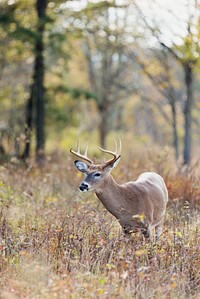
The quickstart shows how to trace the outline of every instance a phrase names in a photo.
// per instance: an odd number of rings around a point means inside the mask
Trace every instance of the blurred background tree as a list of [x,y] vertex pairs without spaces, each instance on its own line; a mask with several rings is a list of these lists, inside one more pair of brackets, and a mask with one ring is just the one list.
[[[83,53],[86,60],[87,70],[87,75],[89,83],[89,89],[95,101],[99,116],[98,126],[99,128],[100,143],[102,147],[106,147],[106,138],[111,128],[121,128],[120,124],[120,116],[127,97],[133,89],[134,81],[129,82],[128,77],[130,73],[128,65],[129,61],[125,53],[126,45],[126,32],[127,22],[125,13],[120,14],[120,11],[127,9],[124,7],[115,5],[115,2],[104,2],[90,3],[80,12],[73,14],[74,20],[73,18],[72,30],[76,30],[80,35]],[[113,123],[117,120],[118,124],[113,127]]]
[[30,95],[27,101],[26,110],[26,120],[25,124],[26,130],[25,132],[27,140],[23,156],[24,158],[28,158],[30,156],[30,152],[31,132],[33,128],[33,113],[35,109],[36,122],[35,120],[36,132],[36,157],[38,162],[42,163],[44,159],[44,146],[45,142],[44,129],[45,124],[44,123],[45,114],[44,101],[44,70],[45,72],[44,63],[44,37],[45,25],[47,21],[46,8],[47,10],[47,0],[36,0],[37,26],[35,34],[34,49],[34,58],[33,79],[32,79]]
[[[1,102],[0,113],[0,152],[2,159],[14,158],[28,160],[34,153],[39,164],[44,160],[45,153],[71,146],[78,137],[89,138],[105,147],[109,140],[116,136],[123,136],[123,139],[134,144],[136,139],[151,145],[156,144],[160,146],[168,145],[174,148],[174,157],[189,166],[194,155],[191,149],[199,146],[199,101],[198,97],[199,81],[198,71],[199,63],[199,2],[194,1],[177,4],[169,10],[162,2],[134,1],[47,1],[3,0],[0,4],[0,65],[0,98]],[[176,6],[183,11],[182,17],[177,15]],[[174,28],[178,28],[174,34]]]
[[[190,2],[186,2],[186,6],[185,15],[183,19],[185,26],[184,35],[180,34],[178,36],[171,31],[171,37],[167,41],[163,33],[160,29],[159,23],[157,23],[158,20],[144,16],[145,15],[137,3],[134,3],[134,6],[137,10],[140,18],[143,22],[146,29],[156,40],[161,49],[164,53],[168,52],[172,59],[179,63],[184,76],[183,85],[184,91],[182,95],[182,103],[183,109],[182,109],[184,120],[184,139],[183,162],[185,165],[189,165],[191,160],[192,140],[192,114],[194,103],[194,81],[195,71],[198,66],[200,61],[199,56],[200,51],[199,44],[200,31],[199,22],[200,18],[199,11],[199,5],[198,1]],[[173,128],[174,144],[176,151],[176,156],[178,159],[179,153],[178,138],[176,118],[176,102],[178,98],[174,87],[174,83],[171,82],[170,87],[164,86],[163,92],[167,92],[167,97],[171,106],[172,114],[172,124]],[[174,15],[173,10],[169,10],[168,13],[171,17],[175,18],[175,22],[179,23],[180,21],[178,15]],[[143,68],[150,78],[155,84],[155,78],[152,72],[151,73],[147,72],[143,64]],[[175,64],[168,65],[168,67],[165,73],[169,75],[169,69],[178,66]],[[165,76],[165,82],[169,82],[169,76]],[[170,26],[168,23],[169,30],[173,30]],[[166,64],[163,58],[163,64]],[[159,83],[158,79],[156,83]]]

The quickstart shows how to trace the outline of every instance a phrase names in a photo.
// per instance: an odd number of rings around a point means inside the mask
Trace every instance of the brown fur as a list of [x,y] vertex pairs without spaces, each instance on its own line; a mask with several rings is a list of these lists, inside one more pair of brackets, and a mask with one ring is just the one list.
[[[146,237],[150,237],[152,228],[155,227],[161,229],[164,218],[168,197],[168,193],[163,179],[157,173],[144,173],[139,177],[137,181],[132,181],[121,185],[117,184],[110,174],[104,179],[102,183],[95,191],[97,196],[108,211],[116,217],[126,233],[130,233],[139,230],[143,232]],[[156,236],[159,238],[160,235]]]

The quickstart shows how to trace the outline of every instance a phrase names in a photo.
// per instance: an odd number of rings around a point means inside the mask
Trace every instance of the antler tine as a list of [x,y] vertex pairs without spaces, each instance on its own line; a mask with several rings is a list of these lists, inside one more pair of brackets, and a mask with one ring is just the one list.
[[115,152],[117,156],[118,153],[118,146],[116,140],[114,138],[115,148]]
[[85,151],[85,153],[83,156],[80,152],[80,143],[78,139],[77,145],[77,149],[76,153],[71,147],[70,151],[71,153],[75,155],[75,156],[80,158],[90,163],[91,164],[95,163],[87,156],[88,148],[88,143],[87,143]]
[[118,145],[116,141],[117,140],[114,140],[115,146],[115,151],[117,156],[120,156],[121,154],[122,147],[122,143],[120,137],[119,138],[119,148],[118,150]]

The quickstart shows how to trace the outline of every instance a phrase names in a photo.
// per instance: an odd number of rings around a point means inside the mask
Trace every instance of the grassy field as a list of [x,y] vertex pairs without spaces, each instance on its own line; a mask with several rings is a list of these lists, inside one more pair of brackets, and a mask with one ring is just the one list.
[[116,219],[107,212],[92,193],[81,194],[77,189],[82,177],[74,168],[72,161],[61,156],[59,159],[51,158],[42,170],[33,165],[26,169],[15,164],[0,166],[0,298],[6,299],[19,298],[134,298],[179,298],[200,298],[200,218],[199,214],[200,198],[199,174],[197,165],[187,176],[178,175],[176,169],[169,171],[166,165],[170,163],[166,158],[160,157],[152,163],[151,158],[145,165],[142,158],[130,167],[124,159],[114,174],[117,181],[122,182],[127,180],[136,179],[138,174],[148,169],[157,171],[164,176],[169,190],[170,200],[167,211],[164,232],[158,244],[145,244],[140,235],[135,233],[131,240],[126,240]]

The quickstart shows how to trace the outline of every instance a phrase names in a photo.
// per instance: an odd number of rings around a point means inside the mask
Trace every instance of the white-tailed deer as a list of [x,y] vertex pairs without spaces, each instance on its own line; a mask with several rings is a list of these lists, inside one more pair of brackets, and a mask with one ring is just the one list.
[[146,172],[141,174],[136,181],[132,181],[119,185],[114,179],[111,174],[111,172],[119,162],[121,149],[121,140],[119,152],[115,141],[116,148],[114,152],[100,148],[99,149],[103,152],[112,155],[113,158],[99,165],[94,163],[87,155],[87,146],[83,156],[80,152],[80,147],[78,142],[77,151],[71,149],[70,152],[81,159],[87,161],[88,163],[79,160],[75,160],[74,162],[78,170],[86,174],[87,175],[84,181],[80,184],[79,188],[83,192],[90,190],[94,190],[98,198],[109,212],[117,218],[123,229],[125,234],[129,234],[133,232],[141,231],[146,238],[151,238],[153,228],[155,227],[157,240],[162,233],[162,229],[168,198],[168,192],[166,186],[162,177],[156,173],[152,172]]

